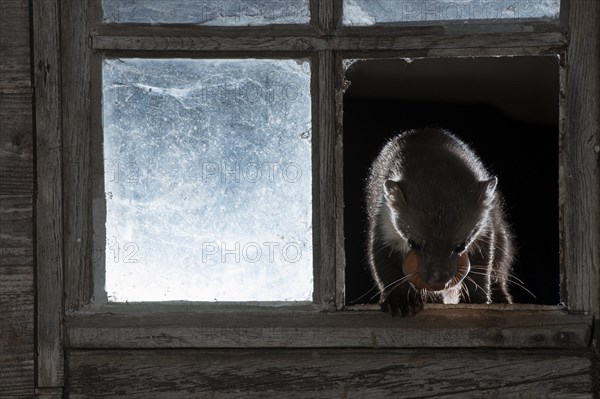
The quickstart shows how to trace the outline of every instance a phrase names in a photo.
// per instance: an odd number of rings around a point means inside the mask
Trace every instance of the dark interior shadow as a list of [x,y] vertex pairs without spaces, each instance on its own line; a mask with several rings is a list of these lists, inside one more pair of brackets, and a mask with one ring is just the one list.
[[558,152],[558,60],[553,57],[518,57],[514,58],[453,59],[423,59],[408,63],[403,60],[363,61],[354,64],[346,75],[351,84],[344,97],[344,216],[346,263],[346,304],[378,302],[377,290],[354,302],[374,286],[366,259],[366,218],[364,198],[364,188],[370,165],[387,139],[404,130],[422,127],[440,127],[448,129],[472,146],[484,163],[499,179],[499,187],[505,197],[508,219],[515,233],[517,250],[513,273],[534,296],[513,283],[511,290],[516,303],[559,304]]

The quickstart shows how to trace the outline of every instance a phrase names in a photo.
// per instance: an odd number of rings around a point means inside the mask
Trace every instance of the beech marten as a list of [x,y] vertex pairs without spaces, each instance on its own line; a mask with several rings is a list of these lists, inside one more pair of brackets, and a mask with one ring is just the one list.
[[383,310],[406,316],[414,315],[421,310],[424,301],[489,303],[495,302],[512,303],[508,285],[513,253],[513,238],[505,218],[502,198],[497,188],[497,178],[489,173],[474,152],[463,142],[446,130],[429,128],[407,131],[396,136],[385,145],[372,165],[367,184],[368,233],[368,257],[372,274],[380,291],[380,303]]

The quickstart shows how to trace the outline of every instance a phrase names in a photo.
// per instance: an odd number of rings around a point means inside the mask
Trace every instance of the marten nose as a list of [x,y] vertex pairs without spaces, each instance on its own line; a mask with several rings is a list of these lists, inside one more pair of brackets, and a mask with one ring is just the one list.
[[430,275],[427,281],[427,283],[431,289],[435,291],[442,290],[446,287],[446,285],[450,278],[448,273],[440,270],[436,268]]

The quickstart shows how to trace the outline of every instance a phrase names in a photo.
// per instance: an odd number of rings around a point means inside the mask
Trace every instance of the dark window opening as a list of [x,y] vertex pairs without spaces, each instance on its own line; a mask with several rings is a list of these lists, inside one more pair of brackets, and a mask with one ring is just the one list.
[[543,57],[469,58],[359,61],[351,66],[345,76],[352,83],[344,96],[344,224],[346,264],[346,304],[377,303],[379,296],[376,290],[355,301],[374,286],[366,256],[366,221],[364,189],[370,165],[387,139],[404,130],[423,127],[440,127],[448,129],[472,146],[489,170],[499,178],[499,187],[505,199],[507,215],[515,236],[516,254],[512,272],[535,297],[513,283],[511,290],[515,303],[559,304],[558,152],[558,136],[559,64],[557,56]]

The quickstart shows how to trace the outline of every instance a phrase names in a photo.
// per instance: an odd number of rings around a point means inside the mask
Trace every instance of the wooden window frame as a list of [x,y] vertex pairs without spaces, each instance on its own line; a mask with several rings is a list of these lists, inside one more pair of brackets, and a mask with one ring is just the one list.
[[[562,0],[560,20],[402,24],[392,26],[340,27],[342,0],[310,2],[311,24],[304,26],[264,26],[242,27],[101,25],[100,0],[33,0],[37,175],[36,219],[37,243],[37,290],[38,387],[62,386],[65,349],[284,347],[288,348],[395,347],[587,348],[591,342],[593,315],[600,315],[599,216],[593,209],[599,198],[597,155],[588,147],[598,122],[597,97],[581,89],[598,88],[597,62],[578,45],[589,27],[597,23],[578,2]],[[343,308],[344,279],[342,157],[343,60],[365,58],[560,55],[560,169],[561,298],[568,306],[504,305],[431,305],[415,318],[393,318],[376,311],[335,311]],[[311,57],[313,82],[313,196],[315,291],[313,305],[301,307],[270,307],[246,305],[210,306],[194,303],[93,304],[93,267],[90,261],[92,214],[91,166],[95,160],[92,150],[93,125],[100,120],[99,98],[98,75],[103,55],[226,57]]]

